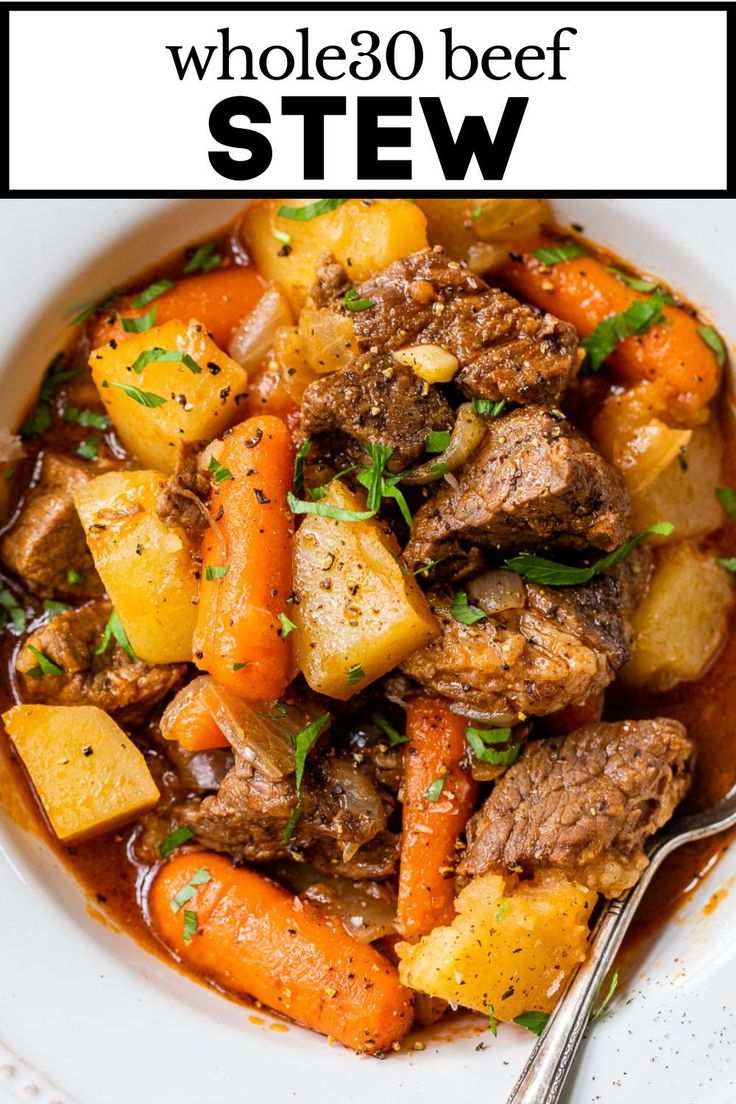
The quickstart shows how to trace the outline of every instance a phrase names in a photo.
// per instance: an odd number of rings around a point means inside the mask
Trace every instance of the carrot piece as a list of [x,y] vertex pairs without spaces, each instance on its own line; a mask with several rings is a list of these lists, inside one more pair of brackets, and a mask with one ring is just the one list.
[[[652,325],[645,334],[624,339],[606,362],[623,382],[634,384],[646,381],[660,382],[666,387],[667,409],[674,418],[689,424],[697,424],[706,418],[705,408],[718,389],[721,374],[715,355],[697,332],[700,322],[683,308],[666,304],[663,308],[666,325]],[[533,256],[532,250],[556,244],[554,239],[543,238],[527,246],[527,251],[509,258],[503,269],[503,277],[532,303],[573,324],[582,338],[590,336],[600,322],[607,317],[624,311],[635,302],[651,297],[628,287],[594,257],[582,256],[548,266]]]
[[207,686],[211,684],[211,679],[206,676],[199,676],[178,692],[165,709],[160,722],[161,735],[166,739],[177,741],[181,747],[193,752],[215,748],[229,747],[229,742],[215,721],[205,694]]
[[409,941],[415,941],[438,925],[451,923],[454,917],[454,869],[457,853],[456,845],[473,810],[477,794],[477,785],[461,763],[466,754],[465,728],[467,721],[451,711],[443,699],[417,698],[410,703],[407,714],[407,743],[405,748],[403,791],[403,827],[400,857],[396,929]]
[[[407,1033],[412,1021],[412,993],[400,984],[397,968],[370,945],[359,944],[346,932],[340,921],[307,901],[302,902],[270,880],[244,867],[236,868],[222,855],[202,851],[173,857],[159,871],[148,894],[152,923],[165,944],[187,965],[230,992],[250,995],[268,1006],[356,1051],[369,1054],[387,1050]],[[171,902],[203,867],[205,872],[194,878],[197,891],[183,906],[197,918],[172,911]]]
[[226,351],[235,328],[246,314],[253,309],[265,290],[266,284],[253,267],[232,265],[228,267],[184,277],[178,280],[173,288],[164,292],[147,305],[137,307],[132,305],[136,295],[120,299],[93,321],[91,332],[92,347],[97,348],[112,340],[121,341],[128,337],[117,317],[139,317],[156,307],[155,325],[174,320],[186,322],[194,318],[205,325],[218,346]]
[[292,587],[293,518],[285,500],[293,479],[294,446],[287,426],[279,419],[265,414],[240,423],[224,439],[219,461],[232,477],[214,483],[210,508],[220,534],[207,530],[202,543],[202,577],[194,644],[194,660],[198,667],[211,673],[215,680],[247,700],[271,701],[281,696],[291,678],[291,643],[281,635],[283,627],[279,614],[286,615]]

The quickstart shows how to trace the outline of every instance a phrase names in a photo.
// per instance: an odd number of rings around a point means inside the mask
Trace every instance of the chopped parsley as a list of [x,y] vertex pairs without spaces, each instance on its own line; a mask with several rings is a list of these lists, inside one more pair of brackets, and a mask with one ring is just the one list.
[[145,306],[161,295],[166,291],[174,287],[175,283],[168,279],[164,278],[151,284],[141,292],[131,301],[131,305],[137,308]]
[[368,444],[367,449],[371,459],[370,468],[360,470],[356,476],[357,481],[368,491],[366,506],[375,514],[380,507],[382,499],[394,499],[407,526],[412,527],[412,517],[403,494],[396,484],[407,474],[403,472],[392,475],[386,474],[385,467],[393,452],[393,448],[382,444]]
[[63,354],[59,353],[53,358],[46,371],[39,393],[39,402],[35,409],[21,425],[19,431],[20,437],[28,437],[41,434],[50,427],[52,420],[51,404],[54,398],[55,392],[59,384],[73,378],[78,374],[78,370],[64,367],[65,362]]
[[351,686],[356,684],[365,680],[366,676],[361,664],[355,664],[348,669],[347,674],[347,683]]
[[583,339],[580,344],[587,354],[583,366],[584,370],[591,373],[597,372],[606,359],[613,353],[621,342],[630,337],[646,333],[652,325],[660,323],[664,320],[663,307],[669,298],[665,293],[657,292],[648,299],[635,301],[626,310],[603,319],[591,335]]
[[105,653],[112,639],[115,639],[124,652],[134,661],[138,660],[138,657],[133,650],[128,639],[126,631],[115,609],[113,609],[105,627],[100,643],[95,651],[95,655],[100,655]]
[[23,673],[37,680],[44,676],[62,676],[64,672],[62,668],[52,661],[37,648],[28,643],[25,646],[37,660],[37,665]]
[[311,448],[312,442],[312,438],[307,438],[301,445],[297,451],[294,462],[293,487],[292,487],[294,494],[298,494],[302,489],[304,482],[304,462]]
[[717,563],[732,573],[736,573],[736,557],[727,557],[723,558],[718,558]]
[[408,742],[408,737],[399,733],[390,723],[383,714],[377,712],[371,713],[371,720],[387,737],[389,741],[389,747],[393,748]]
[[7,587],[3,587],[0,591],[0,627],[4,627],[10,619],[15,632],[20,633],[25,632],[27,625],[27,620],[25,612],[12,593]]
[[78,444],[76,451],[78,455],[84,459],[91,461],[96,461],[99,457],[99,447],[101,443],[101,438],[87,438]]
[[725,364],[727,355],[724,341],[718,332],[712,326],[701,326],[697,328],[697,333],[709,348],[714,352],[718,366],[721,367]]
[[541,1035],[545,1028],[549,1019],[550,1013],[539,1011],[527,1011],[513,1018],[513,1022],[525,1028],[538,1036]]
[[198,934],[198,919],[196,911],[184,909],[183,914],[183,929],[182,938],[184,943],[190,943],[194,935]]
[[48,614],[50,619],[63,613],[71,608],[67,603],[49,599],[45,599],[43,602],[43,609]]
[[19,429],[20,436],[24,438],[39,435],[49,428],[52,422],[51,409],[47,403],[40,403],[23,422]]
[[552,266],[556,264],[574,259],[579,257],[588,255],[588,251],[575,241],[557,246],[545,247],[533,250],[532,255],[544,264]]
[[494,1005],[490,1003],[488,1010],[488,1028],[496,1038],[498,1033],[498,1021],[494,1013]]
[[86,307],[71,320],[71,325],[77,325],[86,321],[94,314],[110,307],[120,298],[120,292],[114,291],[102,301],[96,302]]
[[191,839],[195,837],[194,831],[190,828],[186,826],[180,826],[173,830],[163,839],[159,845],[159,852],[162,858],[166,858],[176,849]]
[[118,314],[118,317],[123,329],[127,333],[141,333],[150,329],[155,324],[157,309],[154,305],[150,310],[140,316],[124,317]]
[[229,570],[229,564],[223,565],[207,565],[205,568],[205,579],[208,581],[213,581],[221,579],[225,577]]
[[495,402],[489,399],[475,398],[473,401],[473,412],[480,415],[486,415],[494,418],[499,416],[504,410],[507,400],[503,398]]
[[324,198],[303,206],[296,207],[281,205],[278,210],[278,216],[290,219],[294,221],[309,221],[324,214],[331,212],[347,202],[348,199]]
[[426,789],[423,796],[429,803],[436,803],[439,799],[442,793],[446,780],[446,776],[443,775],[436,778]]
[[302,807],[301,802],[301,798],[299,798],[296,805],[291,812],[284,830],[284,842],[288,844],[292,837],[301,816]]
[[736,520],[736,494],[732,488],[728,487],[719,487],[714,490],[716,496],[725,510],[727,515],[730,520]]
[[437,431],[432,431],[427,437],[425,441],[425,450],[427,453],[436,454],[444,452],[450,444],[451,434],[449,430],[439,430]]
[[216,485],[234,478],[230,470],[222,465],[212,455],[208,467],[208,471],[213,473],[213,480]]
[[376,510],[352,511],[326,503],[315,501],[309,502],[298,499],[292,492],[287,492],[287,503],[292,512],[297,515],[306,514],[311,514],[328,517],[339,521],[354,522],[366,520],[374,516]]
[[507,743],[511,736],[511,728],[501,728],[486,730],[468,726],[465,731],[465,737],[475,756],[479,760],[494,766],[511,766],[518,757],[521,747],[521,742],[501,751],[492,745]]
[[190,900],[195,896],[197,891],[200,886],[206,884],[212,880],[212,876],[206,867],[202,866],[193,874],[191,878],[182,889],[177,892],[170,902],[170,907],[173,913],[177,913]]
[[479,608],[468,603],[467,593],[461,590],[456,592],[450,608],[450,612],[453,619],[462,624],[467,625],[471,625],[485,619],[487,616],[485,612]]
[[191,356],[178,350],[168,350],[161,348],[154,348],[140,353],[132,365],[132,370],[139,375],[149,363],[182,363],[194,374],[201,374],[201,368]]
[[359,292],[356,289],[352,288],[346,291],[343,297],[342,303],[345,308],[354,312],[360,312],[372,308],[376,303],[369,298],[360,296]]
[[274,238],[282,244],[285,245],[290,245],[292,240],[291,234],[287,232],[276,229],[275,228],[272,232]]
[[605,266],[607,271],[614,275],[626,286],[636,291],[643,293],[651,293],[659,290],[659,285],[655,282],[643,279],[642,277],[633,276],[614,266]]
[[222,260],[222,255],[216,252],[217,246],[217,242],[211,241],[198,246],[189,258],[183,269],[184,274],[188,274],[198,271],[207,272],[219,265]]
[[523,577],[535,583],[551,586],[566,586],[583,584],[626,559],[637,546],[652,535],[669,536],[675,528],[670,522],[659,522],[640,532],[594,564],[587,567],[565,565],[531,553],[521,553],[504,561],[506,566]]
[[470,212],[470,219],[474,221],[478,220],[482,216],[483,212],[483,205],[479,205]]
[[[611,977],[606,994],[597,1009],[593,1010],[590,1017],[591,1022],[596,1020],[604,1013],[610,1002],[618,986],[619,980],[619,972],[617,969]],[[599,987],[596,999],[598,998],[605,982],[605,977]]]
[[415,576],[423,574],[431,570],[447,557],[442,557],[436,560],[427,560],[411,572],[406,566],[398,553],[396,559],[402,575],[407,576]]
[[89,410],[82,410],[72,407],[66,407],[63,411],[63,419],[67,421],[76,423],[87,428],[95,428],[101,430],[105,430],[110,426],[111,421],[108,415],[99,413]]
[[504,899],[501,904],[495,918],[496,922],[500,923],[503,919],[510,905],[510,899]]
[[292,621],[289,618],[285,613],[281,612],[279,615],[279,620],[282,626],[279,635],[285,640],[291,632],[297,630],[297,625]]
[[243,662],[234,662],[232,665],[232,671],[236,672],[242,669],[248,665],[248,660]]
[[[154,393],[142,390],[134,386],[118,383],[113,383],[110,385],[123,391],[129,398],[143,406],[149,408],[155,408],[167,402],[166,398]],[[110,386],[105,380],[102,386]]]
[[78,585],[85,582],[85,578],[84,574],[71,567],[67,572],[67,581],[69,585]]
[[307,755],[318,737],[330,721],[330,715],[326,712],[316,719],[297,734],[291,736],[294,747],[295,763],[295,785],[297,796],[297,803],[291,812],[284,830],[284,842],[289,843],[300,818],[302,809],[301,788]]

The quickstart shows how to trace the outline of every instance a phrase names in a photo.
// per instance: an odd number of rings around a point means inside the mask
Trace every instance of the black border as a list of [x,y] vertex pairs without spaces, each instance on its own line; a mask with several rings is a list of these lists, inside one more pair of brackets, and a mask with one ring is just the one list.
[[[334,11],[336,4],[299,2],[271,2],[248,4],[226,3],[182,3],[175,7],[158,3],[103,3],[83,8],[77,3],[37,3],[0,5],[0,33],[5,42],[6,80],[2,88],[7,170],[0,173],[0,198],[210,198],[279,198],[284,191],[258,188],[199,190],[84,190],[10,189],[9,145],[10,77],[10,12],[83,11],[161,11],[172,13],[179,11],[227,12]],[[618,11],[624,12],[653,11],[665,18],[669,12],[721,11],[726,13],[726,90],[727,104],[732,86],[729,59],[736,53],[733,49],[736,4],[732,2],[675,3],[665,6],[654,3],[526,3],[514,5],[483,3],[451,3],[446,4],[409,2],[403,4],[380,2],[365,5],[348,1],[341,6],[341,10],[359,13],[367,11],[446,11],[450,17],[454,11],[500,12],[539,11],[579,12]],[[551,198],[736,198],[736,177],[731,149],[728,111],[726,121],[726,185],[723,189],[609,190],[564,190],[545,191],[545,196]],[[452,188],[379,190],[382,197],[421,198],[443,195],[452,198],[465,198],[469,192],[465,189]],[[472,185],[474,195],[536,197],[539,191],[492,187],[484,188]],[[708,141],[706,119],[702,134],[683,135],[683,157],[696,157],[699,141]],[[343,195],[344,191],[322,189],[296,189],[305,199]],[[667,105],[643,99],[643,108],[667,111]],[[373,194],[379,193],[366,182],[365,188]]]

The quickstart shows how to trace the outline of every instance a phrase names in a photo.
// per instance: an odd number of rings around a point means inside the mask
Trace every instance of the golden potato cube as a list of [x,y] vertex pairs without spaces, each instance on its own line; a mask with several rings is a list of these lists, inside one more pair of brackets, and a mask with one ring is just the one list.
[[[389,670],[438,634],[438,625],[414,577],[402,574],[397,558],[398,546],[385,528],[375,519],[352,522],[308,514],[295,535],[294,580],[300,603],[294,605],[292,616],[300,631],[294,634],[297,661],[311,689],[344,701]],[[365,511],[365,500],[349,491],[340,481],[335,480],[321,503],[353,512]]]
[[691,542],[683,542],[661,549],[648,592],[631,616],[634,639],[631,658],[621,672],[621,678],[630,685],[645,686],[657,691],[669,689],[678,682],[695,680],[702,675],[720,647],[726,633],[728,608],[733,598],[733,585],[729,572]]
[[499,268],[507,261],[510,246],[521,247],[526,241],[537,236],[543,227],[553,222],[547,201],[538,199],[488,198],[422,198],[417,200],[417,204],[427,217],[427,233],[431,244],[442,244],[453,258],[467,262],[471,270],[481,274],[487,273]]
[[708,425],[696,427],[682,454],[682,460],[674,459],[654,479],[641,489],[632,491],[632,527],[637,531],[647,528],[658,521],[670,521],[674,526],[670,541],[704,535],[717,529],[722,521],[722,509],[714,493],[721,480],[722,444],[716,425],[712,421]]
[[60,840],[70,844],[110,830],[153,808],[159,800],[159,792],[142,754],[111,717],[102,709],[91,706],[18,705],[6,712],[2,719],[18,754],[22,760],[52,828]]
[[199,592],[198,569],[190,539],[184,529],[165,525],[156,512],[156,498],[165,477],[156,471],[121,471],[106,473],[90,481],[76,492],[75,502],[97,570],[124,626],[131,645],[136,654],[151,664],[190,661]]
[[538,873],[533,881],[524,882],[508,893],[502,876],[488,875],[473,879],[455,901],[457,916],[451,925],[438,927],[414,945],[404,942],[397,945],[401,983],[424,993],[485,1013],[491,1011],[498,1020],[508,1021],[527,1011],[551,1011],[571,974],[587,953],[588,922],[597,894],[553,871]]
[[[125,447],[146,465],[166,473],[173,472],[178,444],[217,437],[237,419],[237,397],[244,392],[248,379],[247,372],[215,345],[203,324],[194,322],[171,321],[115,344],[111,343],[94,350],[89,359],[94,381],[109,415]],[[160,359],[161,354],[178,352],[187,360]],[[143,364],[148,352],[160,357]]]
[[[426,218],[418,206],[402,199],[376,199],[367,204],[362,199],[351,199],[329,212],[304,221],[300,221],[278,215],[280,206],[301,207],[309,205],[311,200],[278,199],[254,201],[245,211],[241,225],[243,239],[260,273],[283,287],[296,310],[301,307],[315,278],[317,267],[325,254],[331,254],[348,272],[353,283],[358,284],[396,259],[427,247]],[[288,250],[283,247],[283,235],[289,235]]]

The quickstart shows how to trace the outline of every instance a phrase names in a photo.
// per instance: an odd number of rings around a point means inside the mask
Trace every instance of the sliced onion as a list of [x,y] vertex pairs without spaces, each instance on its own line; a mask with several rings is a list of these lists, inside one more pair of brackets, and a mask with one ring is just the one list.
[[335,757],[324,760],[323,768],[326,778],[326,787],[332,796],[355,823],[362,826],[360,837],[354,831],[353,837],[344,847],[342,858],[344,862],[349,861],[363,843],[371,839],[386,826],[386,811],[381,797],[369,776],[347,760]]
[[272,348],[277,330],[281,327],[292,323],[293,315],[288,301],[279,288],[273,286],[267,289],[254,308],[242,320],[233,334],[228,349],[229,355],[250,373],[260,368],[265,358]]
[[518,713],[495,713],[468,705],[462,702],[451,702],[449,706],[451,711],[483,726],[488,728],[503,727],[511,727],[519,722]]
[[299,315],[299,328],[306,363],[311,370],[319,374],[329,373],[348,366],[354,361],[359,351],[353,323],[351,319],[328,308],[318,309],[304,308]]
[[366,880],[357,882],[345,877],[325,874],[307,863],[283,863],[273,864],[270,870],[276,878],[301,897],[311,901],[340,919],[346,929],[358,942],[368,943],[395,933],[396,892],[389,883]]
[[473,411],[472,403],[464,403],[457,410],[455,423],[449,444],[446,450],[414,469],[402,482],[412,485],[425,485],[438,479],[437,466],[442,464],[442,471],[451,473],[461,467],[476,449],[485,435],[486,427],[485,421]]
[[467,585],[467,591],[470,601],[490,616],[507,610],[524,608],[526,601],[526,591],[521,577],[512,571],[500,569],[492,569],[474,578]]

